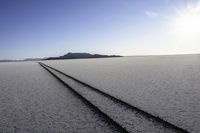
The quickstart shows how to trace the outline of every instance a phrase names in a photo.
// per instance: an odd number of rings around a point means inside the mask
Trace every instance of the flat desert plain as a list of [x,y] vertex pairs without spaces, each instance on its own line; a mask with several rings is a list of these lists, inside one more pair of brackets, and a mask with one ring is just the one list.
[[[113,58],[91,59],[62,60],[46,61],[42,61],[43,64],[53,68],[53,69],[47,67],[46,70],[36,62],[0,63],[0,132],[125,132],[178,132],[183,131],[195,133],[200,132],[200,55],[192,55],[149,56],[140,56]],[[106,94],[104,96],[88,90],[92,87]],[[66,75],[70,76],[86,84],[82,85],[73,80],[66,77]],[[125,104],[118,105],[115,99],[124,102]],[[134,109],[128,109],[129,106],[136,108]],[[74,89],[77,93],[72,92]]]

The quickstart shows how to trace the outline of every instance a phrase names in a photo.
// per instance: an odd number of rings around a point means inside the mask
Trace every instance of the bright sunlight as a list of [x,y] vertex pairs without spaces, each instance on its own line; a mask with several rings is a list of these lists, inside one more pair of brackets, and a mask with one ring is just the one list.
[[200,2],[195,5],[188,5],[184,8],[186,9],[178,10],[177,9],[177,14],[172,19],[173,31],[174,29],[175,33],[182,37],[192,38],[197,36],[200,32]]

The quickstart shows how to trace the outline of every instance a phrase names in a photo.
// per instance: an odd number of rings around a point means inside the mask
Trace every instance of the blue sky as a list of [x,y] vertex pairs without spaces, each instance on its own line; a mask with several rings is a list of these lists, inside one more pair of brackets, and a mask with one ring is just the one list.
[[[62,55],[68,52],[86,52],[104,54],[137,55],[162,54],[196,53],[200,52],[200,48],[198,44],[200,42],[199,37],[198,27],[190,27],[195,22],[185,22],[187,21],[179,17],[179,12],[183,12],[182,14],[195,10],[195,17],[194,21],[198,21],[200,10],[199,12],[200,5],[198,0],[0,0],[0,59],[17,59],[56,56]],[[190,29],[195,28],[195,34],[193,30]],[[184,29],[185,28],[187,24],[188,28]],[[191,33],[187,31],[191,30]]]

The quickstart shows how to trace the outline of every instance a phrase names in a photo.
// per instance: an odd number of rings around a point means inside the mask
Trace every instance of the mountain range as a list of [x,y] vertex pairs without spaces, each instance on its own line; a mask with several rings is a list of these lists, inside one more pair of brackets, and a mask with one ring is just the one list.
[[55,57],[39,58],[27,58],[23,60],[0,60],[0,62],[13,62],[28,61],[33,61],[48,60],[59,60],[63,59],[61,60],[66,59],[78,59],[93,58],[103,58],[118,57],[123,57],[119,55],[104,55],[98,54],[82,53],[72,53],[70,52],[62,56]]
[[102,58],[117,57],[122,57],[119,55],[103,55],[97,54],[83,53],[72,53],[70,52],[62,56],[56,57],[51,57],[44,59],[47,60],[52,60],[67,59],[76,59],[91,58]]

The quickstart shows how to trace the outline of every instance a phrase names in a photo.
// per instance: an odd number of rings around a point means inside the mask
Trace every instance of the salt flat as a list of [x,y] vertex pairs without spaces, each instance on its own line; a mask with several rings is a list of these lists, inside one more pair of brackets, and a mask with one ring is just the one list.
[[21,62],[19,63],[0,63],[0,132],[2,133],[6,132],[10,133],[15,132],[20,133],[35,132],[39,133],[48,132],[56,133],[77,132],[93,133],[96,132],[102,133],[103,132],[108,133],[113,132],[117,132],[112,125],[110,125],[102,118],[98,115],[85,104],[76,96],[64,86],[57,81],[54,77],[41,67],[35,62]]
[[40,63],[40,65],[51,73],[54,77],[59,79],[59,81],[65,84],[77,92],[84,97],[94,105],[100,110],[105,113],[113,120],[126,129],[128,132],[133,133],[141,132],[144,133],[150,133],[148,132],[155,133],[171,133],[188,132],[184,130],[158,118],[151,115],[146,112],[140,110],[140,109],[133,107],[132,106],[117,99],[94,88],[68,76],[59,71],[44,64]]
[[129,103],[156,116],[158,116],[165,120],[170,122],[179,127],[186,129],[191,132],[200,132],[200,88],[200,55],[179,55],[175,56],[145,56],[102,59],[94,59],[74,60],[44,61],[44,63],[85,82],[108,93]]

